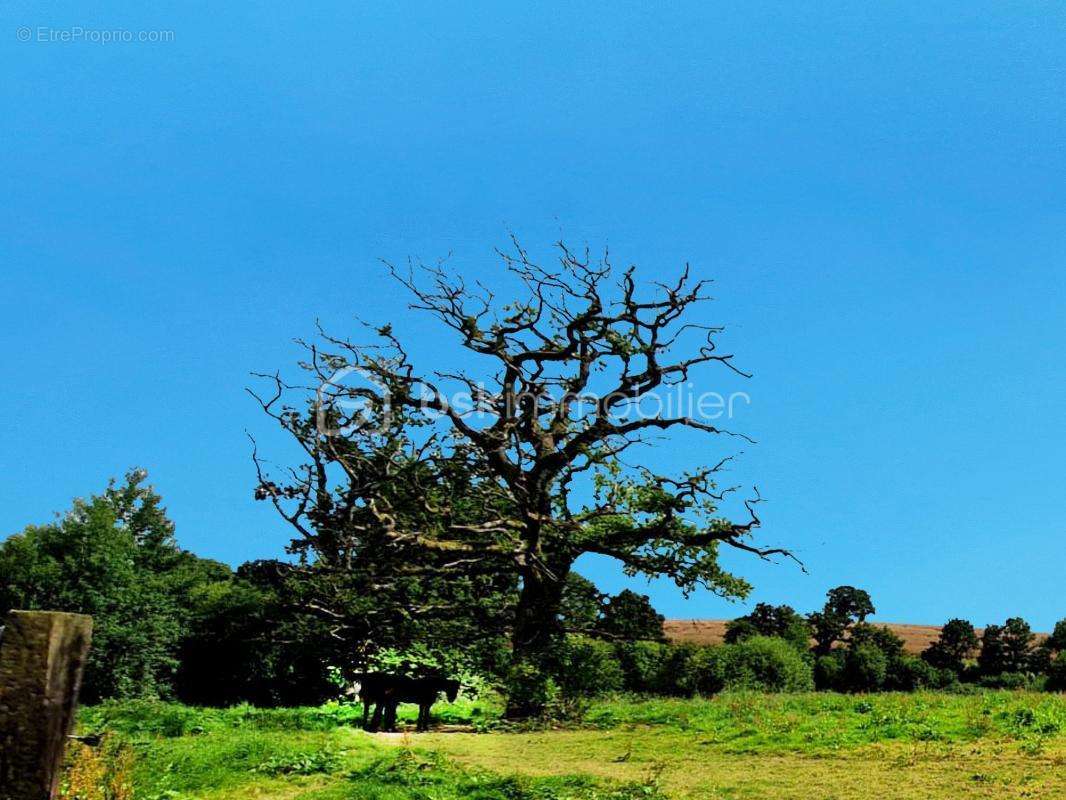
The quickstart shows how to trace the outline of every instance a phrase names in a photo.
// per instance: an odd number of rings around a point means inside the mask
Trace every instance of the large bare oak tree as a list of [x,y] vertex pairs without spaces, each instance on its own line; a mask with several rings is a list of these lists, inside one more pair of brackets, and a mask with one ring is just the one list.
[[[757,492],[743,501],[744,519],[732,522],[718,511],[727,491],[716,481],[732,457],[665,476],[630,462],[672,429],[692,429],[711,437],[742,437],[699,415],[644,402],[676,385],[697,381],[701,368],[718,367],[743,375],[715,345],[722,328],[703,322],[706,282],[692,279],[687,266],[673,282],[638,285],[635,268],[615,269],[606,255],[595,259],[559,244],[553,265],[543,267],[516,242],[500,255],[503,271],[520,285],[522,298],[504,305],[482,284],[469,285],[441,264],[389,270],[412,293],[411,309],[429,314],[468,352],[453,369],[418,370],[391,324],[378,328],[372,345],[320,332],[302,365],[311,379],[300,386],[269,375],[274,391],[258,397],[265,410],[296,438],[307,460],[280,479],[268,476],[259,460],[259,497],[271,500],[298,532],[293,546],[340,570],[353,568],[352,559],[370,553],[380,562],[383,583],[390,572],[432,570],[435,576],[503,572],[517,577],[520,587],[511,636],[516,673],[529,682],[543,676],[560,633],[559,606],[566,577],[577,557],[590,552],[618,559],[628,573],[668,577],[686,592],[701,586],[725,596],[744,596],[750,587],[718,564],[722,544],[766,558],[789,552],[755,543]],[[508,712],[517,718],[541,711],[537,691],[514,691]]]

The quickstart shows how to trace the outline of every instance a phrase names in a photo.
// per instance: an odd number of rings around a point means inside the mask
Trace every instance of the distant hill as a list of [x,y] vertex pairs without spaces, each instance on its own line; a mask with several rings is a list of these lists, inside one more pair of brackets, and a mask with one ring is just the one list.
[[[667,620],[664,624],[664,630],[668,639],[673,642],[687,642],[697,644],[722,644],[728,620]],[[875,625],[887,627],[903,639],[906,651],[918,655],[939,637],[940,626],[893,623],[870,622]],[[1047,634],[1037,634],[1037,643],[1045,638]],[[983,631],[979,628],[978,635]]]

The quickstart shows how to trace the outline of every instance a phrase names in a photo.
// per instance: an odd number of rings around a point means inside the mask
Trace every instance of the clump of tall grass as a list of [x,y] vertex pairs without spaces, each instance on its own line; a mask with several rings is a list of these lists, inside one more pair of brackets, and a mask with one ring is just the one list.
[[1060,696],[1029,692],[983,691],[970,694],[930,692],[851,695],[820,692],[784,694],[726,692],[711,698],[677,698],[618,696],[594,701],[584,718],[584,725],[599,728],[632,728],[650,726],[706,734],[707,741],[715,741],[737,751],[780,750],[828,750],[887,741],[929,742],[970,742],[986,738],[1021,741],[1059,736],[1066,728],[1066,700]]
[[67,750],[67,766],[59,788],[59,799],[64,800],[132,800],[134,793],[134,753],[131,747],[112,736],[105,736],[97,746],[92,747],[76,741]]
[[[111,701],[79,710],[79,722],[82,729],[95,732],[110,730],[129,736],[145,735],[172,738],[230,729],[269,731],[328,731],[344,727],[361,727],[363,712],[362,705],[347,703],[328,703],[318,707],[260,708],[245,704],[224,708],[194,707],[175,703],[147,700]],[[475,700],[461,699],[453,704],[439,703],[433,708],[436,721],[448,724],[475,724],[499,715],[500,704],[493,696]],[[413,706],[401,706],[399,717],[400,721],[414,721],[418,710]]]
[[431,797],[435,800],[465,800],[470,797],[479,800],[664,800],[660,785],[660,769],[652,768],[643,781],[609,784],[586,777],[569,776],[548,778],[511,775],[503,776],[482,771],[460,768],[438,754],[425,754],[406,748],[401,748],[350,774],[351,788],[350,800],[377,800],[382,797],[413,798]]

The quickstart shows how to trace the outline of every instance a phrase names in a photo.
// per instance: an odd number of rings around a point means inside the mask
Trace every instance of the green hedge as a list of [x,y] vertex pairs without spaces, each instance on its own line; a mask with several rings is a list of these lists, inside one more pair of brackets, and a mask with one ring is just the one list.
[[814,685],[811,665],[807,657],[782,639],[755,636],[736,644],[705,647],[689,645],[666,645],[649,642],[635,642],[616,645],[615,654],[622,668],[623,686],[627,691],[683,696],[698,694],[710,695],[726,689],[755,689],[765,691],[810,691]]

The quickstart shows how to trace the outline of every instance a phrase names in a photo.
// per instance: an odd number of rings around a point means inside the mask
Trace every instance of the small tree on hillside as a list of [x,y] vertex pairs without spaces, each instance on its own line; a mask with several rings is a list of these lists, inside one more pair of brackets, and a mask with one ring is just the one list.
[[1022,673],[1028,671],[1035,637],[1029,625],[1023,618],[1010,618],[1002,625],[990,625],[985,628],[982,638],[978,664],[983,675],[997,675],[1005,673]]
[[1052,632],[1045,643],[1048,649],[1057,653],[1066,652],[1066,619],[1062,619],[1056,623]]
[[958,674],[964,670],[966,660],[972,657],[979,647],[980,641],[972,624],[968,621],[956,618],[948,621],[941,629],[938,640],[929,646],[922,654],[922,658],[937,669],[948,669]]
[[[1038,647],[1034,649],[1031,658],[1032,667],[1034,672],[1046,673],[1050,675],[1054,672],[1061,672],[1063,666],[1066,666],[1066,660],[1063,656],[1066,651],[1066,619],[1057,622],[1052,633]],[[1057,679],[1051,682],[1056,683]]]
[[663,626],[665,618],[654,609],[648,596],[626,589],[609,599],[603,610],[603,616],[598,625],[599,631],[612,638],[630,641],[648,640],[653,641],[665,641]]
[[[321,344],[308,344],[309,386],[291,385],[268,375],[275,391],[260,399],[265,410],[296,440],[307,460],[274,483],[260,467],[260,496],[271,499],[297,532],[294,547],[342,569],[356,566],[348,557],[372,540],[378,564],[402,568],[408,558],[436,574],[505,573],[521,584],[511,633],[516,689],[509,700],[509,717],[538,714],[547,695],[531,684],[542,679],[561,635],[560,608],[566,578],[579,555],[594,553],[617,559],[628,573],[668,577],[686,592],[702,586],[723,596],[744,597],[751,587],[718,564],[722,545],[767,558],[787,551],[755,545],[757,495],[746,502],[747,519],[732,522],[717,510],[726,493],[715,481],[729,460],[667,476],[620,459],[667,430],[686,429],[712,436],[733,435],[712,420],[661,404],[641,406],[659,390],[694,380],[700,367],[720,366],[742,375],[716,346],[720,330],[693,315],[707,298],[705,281],[693,281],[686,268],[673,283],[659,283],[649,296],[641,296],[632,267],[617,271],[605,257],[597,261],[559,245],[556,268],[542,268],[516,242],[512,252],[500,254],[507,270],[524,287],[523,298],[501,307],[490,290],[470,285],[438,266],[422,269],[425,285],[411,272],[392,272],[412,294],[412,308],[430,314],[470,355],[453,369],[417,370],[390,324],[379,328],[376,346],[325,335]],[[439,490],[440,474],[460,462],[467,479],[462,486]],[[673,355],[689,335],[696,337],[687,355]],[[355,386],[338,376],[365,378]]]
[[736,643],[756,635],[784,639],[804,651],[810,646],[811,630],[806,620],[791,607],[787,605],[774,606],[767,603],[758,603],[750,613],[731,621],[727,625],[724,639],[726,643]]
[[854,625],[849,632],[848,645],[852,649],[865,645],[873,647],[881,651],[890,660],[898,658],[903,655],[905,645],[904,640],[886,626],[873,625],[865,622],[861,622]]
[[816,644],[814,650],[817,655],[827,655],[836,643],[843,640],[851,626],[865,621],[866,617],[876,612],[869,595],[867,591],[848,586],[841,586],[827,591],[827,601],[822,611],[809,614],[808,619]]

